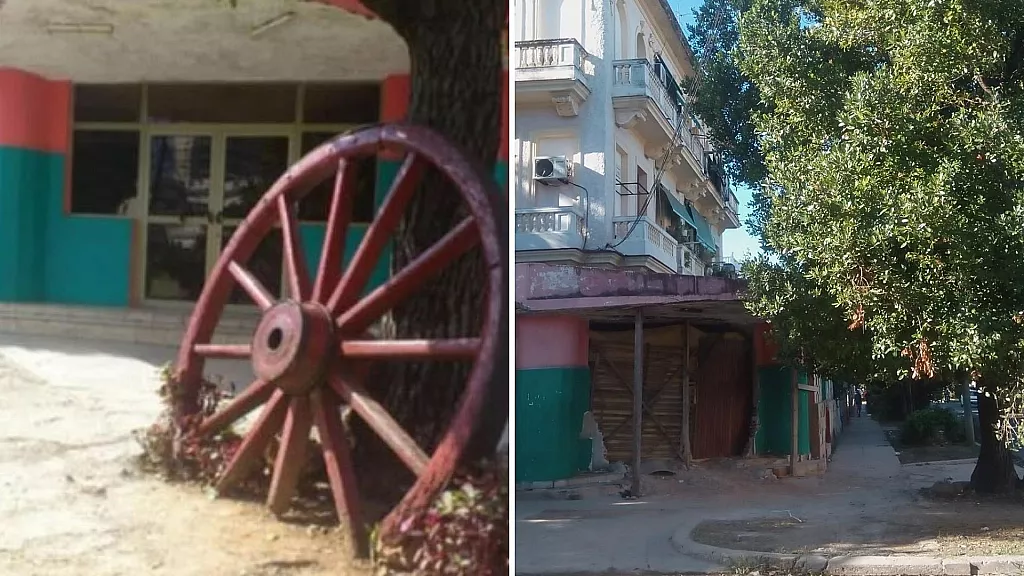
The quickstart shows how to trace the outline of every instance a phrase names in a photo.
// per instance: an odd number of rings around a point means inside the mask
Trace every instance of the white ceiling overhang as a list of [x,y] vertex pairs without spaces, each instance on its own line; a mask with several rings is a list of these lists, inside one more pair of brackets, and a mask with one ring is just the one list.
[[18,68],[55,79],[69,79],[76,82],[174,82],[375,80],[408,70],[408,58],[403,41],[385,22],[324,4],[297,0],[0,0],[0,66]]

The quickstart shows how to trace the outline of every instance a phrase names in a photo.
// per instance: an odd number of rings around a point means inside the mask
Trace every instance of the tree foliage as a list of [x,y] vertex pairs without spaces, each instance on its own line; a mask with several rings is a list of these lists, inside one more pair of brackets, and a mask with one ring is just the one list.
[[[749,266],[751,310],[770,319],[789,358],[810,357],[816,366],[845,372],[883,374],[891,381],[972,372],[993,396],[981,408],[1021,412],[1017,385],[1024,351],[1024,180],[1024,14],[1017,0],[825,0],[797,3],[786,0],[752,0],[736,17],[738,33],[726,59],[755,86],[761,102],[745,105],[766,169],[755,226],[769,255]],[[734,79],[712,67],[700,96],[728,90]],[[1007,456],[996,447],[992,457],[1004,462]],[[988,488],[999,489],[1008,482],[995,482]],[[984,441],[979,467],[987,457]]]
[[762,102],[758,88],[737,65],[742,58],[739,49],[739,16],[750,7],[751,0],[707,0],[700,8],[694,11],[695,24],[687,26],[688,37],[696,59],[701,64],[702,75],[692,80],[695,88],[694,112],[705,122],[707,130],[719,149],[726,152],[726,169],[734,181],[756,187],[766,176],[764,160],[751,115],[751,111],[762,111]]

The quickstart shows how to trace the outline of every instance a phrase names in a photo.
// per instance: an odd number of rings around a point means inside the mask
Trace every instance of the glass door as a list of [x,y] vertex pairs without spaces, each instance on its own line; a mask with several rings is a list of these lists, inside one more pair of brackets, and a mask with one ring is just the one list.
[[149,137],[148,204],[146,208],[145,235],[144,298],[148,300],[167,301],[196,301],[202,290],[210,263],[210,226],[212,222],[211,202],[212,196],[213,134],[155,134]]
[[[218,157],[223,159],[223,173],[214,187],[215,193],[214,203],[216,211],[212,220],[212,229],[217,255],[226,246],[241,223],[278,178],[285,172],[289,165],[291,139],[287,133],[269,134],[233,134],[227,133],[218,138]],[[262,241],[246,266],[271,293],[277,296],[283,295],[283,239],[280,227],[276,226],[268,236]],[[229,297],[229,304],[249,304],[252,299],[236,286]]]
[[[144,298],[149,301],[195,302],[200,295],[207,276],[240,224],[289,165],[294,141],[287,129],[266,133],[255,133],[214,127],[187,132],[177,126],[154,130],[148,139],[148,202],[145,225]],[[278,226],[258,247],[247,267],[276,296],[282,295],[283,241]],[[230,296],[230,304],[249,304],[248,296],[237,287]]]

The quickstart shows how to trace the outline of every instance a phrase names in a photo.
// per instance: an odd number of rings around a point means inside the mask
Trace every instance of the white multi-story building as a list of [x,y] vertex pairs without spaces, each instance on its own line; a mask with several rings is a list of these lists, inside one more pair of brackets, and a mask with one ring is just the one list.
[[598,266],[625,266],[690,275],[705,275],[720,258],[723,230],[740,227],[737,201],[700,122],[690,111],[686,87],[694,75],[694,57],[666,0],[516,0],[511,33],[515,39],[516,106],[514,158],[516,193],[516,262],[540,262]]

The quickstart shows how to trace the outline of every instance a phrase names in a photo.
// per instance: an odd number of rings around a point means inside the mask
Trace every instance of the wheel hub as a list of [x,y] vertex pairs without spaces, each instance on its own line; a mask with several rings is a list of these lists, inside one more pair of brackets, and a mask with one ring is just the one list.
[[331,356],[331,348],[335,347],[334,324],[328,311],[320,304],[283,301],[268,309],[264,314],[254,333],[252,344],[252,364],[255,375],[261,380],[272,383],[286,393],[294,395],[306,394],[320,382],[327,359]]

